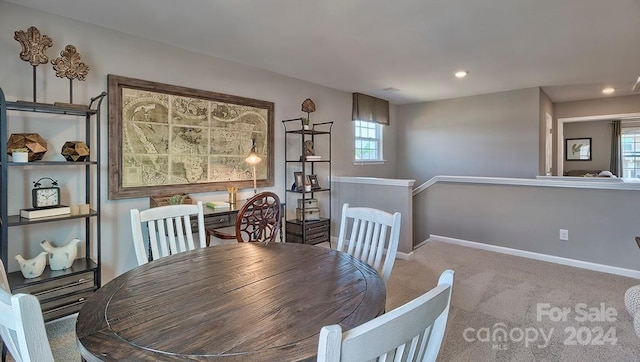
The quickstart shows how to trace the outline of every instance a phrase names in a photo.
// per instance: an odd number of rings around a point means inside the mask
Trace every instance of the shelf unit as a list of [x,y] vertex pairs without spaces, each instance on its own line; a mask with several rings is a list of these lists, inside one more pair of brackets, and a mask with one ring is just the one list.
[[[334,122],[325,122],[310,124],[306,130],[301,117],[282,121],[285,133],[285,178],[285,188],[295,182],[293,172],[301,172],[302,180],[306,180],[308,175],[326,176],[326,186],[308,191],[286,188],[285,193],[286,210],[298,207],[298,200],[302,200],[302,219],[293,218],[285,221],[286,242],[313,244],[324,242],[330,242],[331,198],[330,182],[331,178],[331,129]],[[316,194],[323,196],[322,209],[327,210],[327,215],[316,220],[307,220],[307,200],[315,198]],[[319,145],[318,141],[325,142],[326,149],[320,153],[326,152],[322,159],[308,160],[304,157],[305,141],[313,142],[314,147]],[[300,141],[300,147],[295,146],[296,154],[289,150],[289,143]]]
[[[106,92],[92,98],[88,106],[69,104],[58,105],[19,101],[15,102],[7,101],[0,87],[0,183],[1,187],[0,196],[0,257],[4,264],[8,266],[9,227],[27,227],[37,224],[50,223],[52,228],[56,227],[55,223],[67,220],[84,221],[84,237],[85,255],[76,259],[70,268],[53,271],[47,266],[42,275],[36,278],[25,279],[19,270],[7,274],[12,293],[27,293],[35,295],[40,301],[45,321],[54,319],[77,312],[87,298],[101,286],[101,249],[100,208],[100,108]],[[9,171],[18,172],[26,168],[54,170],[60,166],[76,168],[80,171],[84,169],[84,185],[85,203],[93,206],[89,214],[77,215],[63,215],[52,217],[32,219],[23,218],[18,215],[9,215],[9,194],[8,185]],[[6,151],[8,136],[7,126],[12,117],[32,112],[48,114],[54,116],[71,116],[69,122],[84,120],[85,142],[91,151],[91,161],[72,162],[68,161],[36,161],[25,163],[10,162]],[[91,203],[92,186],[97,198]],[[92,130],[95,135],[95,143],[92,142]],[[90,257],[95,252],[95,261]]]

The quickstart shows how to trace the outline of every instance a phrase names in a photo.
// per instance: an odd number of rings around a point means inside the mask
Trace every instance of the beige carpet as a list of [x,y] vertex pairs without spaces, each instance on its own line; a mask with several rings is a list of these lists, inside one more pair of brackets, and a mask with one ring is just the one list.
[[[640,361],[640,340],[634,332],[632,319],[624,307],[624,293],[632,285],[640,284],[639,280],[528,259],[438,242],[431,242],[414,251],[414,257],[411,261],[396,260],[387,291],[387,310],[399,306],[435,286],[439,275],[445,269],[455,270],[452,303],[445,336],[439,357],[443,361]],[[550,315],[561,320],[556,322],[550,320],[549,314],[537,316],[537,305],[548,303],[544,311],[559,311],[553,308],[571,308],[563,322],[560,313]],[[600,313],[591,312],[591,307],[600,309],[601,303],[612,312],[617,310],[617,316],[607,319]],[[499,340],[501,328],[511,334],[503,342]],[[540,330],[547,336],[551,335],[547,346]],[[586,314],[595,321],[581,321]],[[530,342],[525,343],[523,335],[528,333]],[[640,267],[640,253],[637,261]]]
[[[632,285],[640,284],[638,280],[479,250],[438,242],[431,242],[415,250],[412,261],[396,260],[387,290],[387,311],[392,309],[414,298],[435,286],[439,275],[445,269],[455,270],[452,304],[446,333],[439,357],[439,361],[640,361],[640,339],[634,333],[632,319],[624,308],[623,293]],[[56,361],[79,361],[74,332],[75,318],[71,317],[46,325]],[[586,308],[603,306],[618,311],[614,321],[576,321],[583,315],[576,312],[576,306],[583,302]],[[565,322],[552,322],[546,315],[537,321],[537,303],[548,303],[548,308],[571,308]],[[498,340],[500,327],[512,334],[502,342]],[[529,334],[531,342],[525,343],[520,332]],[[539,330],[551,337],[547,346]],[[466,329],[468,338],[483,339],[470,342],[463,337]],[[613,338],[611,331],[615,333],[616,345],[610,345]],[[576,346],[567,346],[564,342],[575,342]],[[572,338],[570,334],[573,329],[578,333]],[[539,335],[534,340],[534,328]]]

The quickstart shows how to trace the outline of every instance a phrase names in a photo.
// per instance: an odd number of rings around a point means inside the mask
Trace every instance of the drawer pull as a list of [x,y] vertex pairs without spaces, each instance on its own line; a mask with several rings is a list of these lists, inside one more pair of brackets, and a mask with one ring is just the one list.
[[78,302],[82,302],[86,300],[85,299],[84,297],[81,298],[80,299],[79,297]]
[[82,278],[80,279],[79,279],[77,283],[82,283],[86,281],[86,279]]

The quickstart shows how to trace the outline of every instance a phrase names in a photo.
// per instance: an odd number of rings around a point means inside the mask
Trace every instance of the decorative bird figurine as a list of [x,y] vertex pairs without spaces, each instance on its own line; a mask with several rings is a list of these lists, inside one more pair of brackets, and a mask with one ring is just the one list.
[[25,278],[35,278],[40,276],[43,272],[46,266],[47,256],[46,258],[47,252],[42,252],[34,258],[30,259],[25,259],[19,254],[14,257],[18,261],[22,273]]
[[57,247],[49,242],[48,240],[43,240],[41,243],[42,248],[49,253],[49,262],[51,270],[60,270],[69,268],[73,263],[76,257],[77,253],[77,244],[82,240],[75,238],[63,246]]

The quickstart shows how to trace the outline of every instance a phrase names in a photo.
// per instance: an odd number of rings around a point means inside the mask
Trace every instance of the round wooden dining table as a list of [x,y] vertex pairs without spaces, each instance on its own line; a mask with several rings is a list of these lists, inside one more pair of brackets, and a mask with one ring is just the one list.
[[82,357],[88,361],[140,361],[144,360],[284,361],[315,360],[320,329],[325,325],[340,324],[345,332],[384,313],[386,297],[385,283],[373,268],[345,253],[322,247],[288,243],[237,243],[198,249],[162,258],[138,267],[115,278],[101,288],[86,301],[79,313],[76,326],[77,341]]

